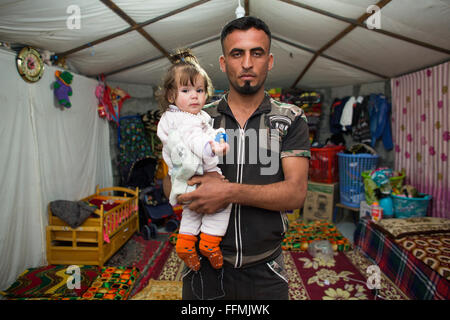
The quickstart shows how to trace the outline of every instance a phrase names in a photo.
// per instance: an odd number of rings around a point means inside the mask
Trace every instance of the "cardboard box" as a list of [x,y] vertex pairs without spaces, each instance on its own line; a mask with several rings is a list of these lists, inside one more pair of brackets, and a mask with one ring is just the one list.
[[339,196],[338,183],[334,183],[330,184],[308,181],[308,189],[303,210],[303,218],[305,221],[314,220],[325,220],[331,222],[333,221],[333,212]]

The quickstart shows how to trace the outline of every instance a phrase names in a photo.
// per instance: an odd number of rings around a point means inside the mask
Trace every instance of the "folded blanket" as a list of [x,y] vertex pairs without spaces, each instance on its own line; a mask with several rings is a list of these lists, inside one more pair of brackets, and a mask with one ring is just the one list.
[[91,214],[95,212],[96,207],[82,201],[73,201],[61,200],[58,200],[50,202],[50,208],[53,214],[58,217],[65,222],[72,228],[76,228],[82,224]]
[[431,217],[412,217],[414,218],[398,219],[383,219],[373,225],[380,230],[380,231],[394,239],[397,239],[408,235],[429,234],[448,232],[450,232],[450,219]]

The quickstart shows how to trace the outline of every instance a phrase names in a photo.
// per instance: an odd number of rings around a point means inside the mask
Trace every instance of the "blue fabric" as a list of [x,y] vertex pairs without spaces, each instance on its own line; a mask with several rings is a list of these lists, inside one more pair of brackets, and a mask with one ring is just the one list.
[[372,147],[375,147],[376,141],[381,138],[383,142],[384,146],[387,150],[391,150],[393,147],[392,135],[391,126],[390,116],[391,112],[391,105],[385,96],[381,94],[371,94],[369,98],[368,106],[370,119],[370,129],[372,137],[371,144]]

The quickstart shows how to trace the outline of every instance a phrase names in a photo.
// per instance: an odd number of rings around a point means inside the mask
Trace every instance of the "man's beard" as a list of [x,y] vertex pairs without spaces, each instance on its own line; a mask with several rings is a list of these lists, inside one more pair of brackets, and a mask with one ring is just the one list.
[[234,89],[241,94],[246,95],[250,95],[254,94],[259,91],[262,85],[263,84],[259,84],[255,86],[251,86],[250,83],[250,81],[245,81],[244,85],[242,86],[240,86],[235,83],[231,83]]

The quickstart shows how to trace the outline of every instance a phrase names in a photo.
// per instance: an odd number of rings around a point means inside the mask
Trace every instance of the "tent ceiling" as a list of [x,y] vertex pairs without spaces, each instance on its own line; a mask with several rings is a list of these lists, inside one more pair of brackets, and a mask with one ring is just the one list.
[[[405,0],[240,0],[250,14],[262,18],[269,26],[273,34],[272,51],[275,57],[275,66],[268,76],[267,87],[289,87],[293,86],[309,88],[325,87],[378,81],[446,61],[450,58],[450,0],[429,0],[425,1]],[[81,29],[68,29],[66,22],[70,15],[66,9],[75,3],[71,0],[48,0],[32,1],[2,0],[0,4],[0,41],[30,45],[65,55],[69,64],[82,74],[93,77],[104,72],[108,79],[131,83],[158,85],[163,74],[170,64],[167,55],[180,47],[191,47],[210,76],[216,88],[227,88],[227,81],[218,64],[221,49],[219,36],[223,25],[234,18],[238,0],[151,0],[81,0],[76,2],[81,11]],[[369,30],[364,25],[367,7],[374,4],[381,7],[381,30]]]

